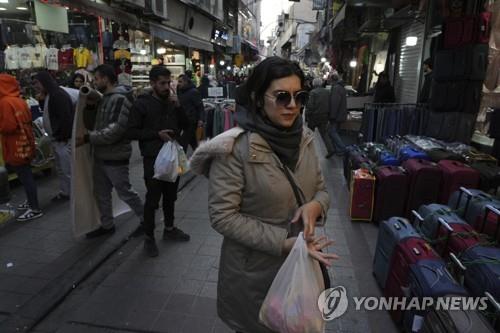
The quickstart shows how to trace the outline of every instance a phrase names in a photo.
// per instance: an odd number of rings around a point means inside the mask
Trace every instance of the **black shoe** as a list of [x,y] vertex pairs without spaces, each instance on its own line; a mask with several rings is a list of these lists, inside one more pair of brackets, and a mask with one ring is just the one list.
[[157,257],[159,254],[158,248],[156,244],[155,239],[150,237],[146,237],[145,239],[144,246],[144,251],[148,257]]
[[130,237],[135,238],[136,238],[143,235],[144,233],[144,227],[142,223],[136,228],[136,229],[130,236]]
[[115,231],[115,227],[113,226],[112,228],[108,229],[101,227],[98,229],[93,231],[86,234],[86,238],[89,239],[91,239],[102,236],[102,235],[113,234]]
[[168,240],[181,241],[186,242],[190,240],[190,236],[179,229],[175,227],[173,229],[169,231],[170,230],[165,229],[163,234],[163,238],[164,240]]
[[326,156],[325,154],[325,158],[328,159],[332,157],[335,153],[336,152],[329,152]]
[[58,194],[50,200],[53,202],[60,202],[67,201],[71,198],[67,195],[65,195],[61,193],[58,193]]

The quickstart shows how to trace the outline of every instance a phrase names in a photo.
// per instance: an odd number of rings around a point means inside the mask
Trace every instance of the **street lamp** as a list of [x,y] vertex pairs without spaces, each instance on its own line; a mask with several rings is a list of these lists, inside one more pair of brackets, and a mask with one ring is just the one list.
[[225,61],[223,60],[222,60],[219,62],[220,66],[224,66],[225,65]]

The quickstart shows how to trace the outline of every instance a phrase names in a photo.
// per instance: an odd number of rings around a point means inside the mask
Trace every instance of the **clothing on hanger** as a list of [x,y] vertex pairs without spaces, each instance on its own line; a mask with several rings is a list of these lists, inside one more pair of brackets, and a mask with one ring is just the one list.
[[64,45],[58,53],[58,59],[59,67],[62,69],[66,69],[72,66],[74,61],[73,59],[73,55],[74,51],[72,48],[67,48]]
[[58,49],[54,47],[50,47],[46,52],[46,66],[48,70],[52,70],[56,71],[59,70],[59,66],[58,57],[59,50]]
[[40,44],[36,44],[34,48],[34,58],[32,59],[33,67],[34,68],[42,68],[46,66],[46,57],[47,49],[44,45]]
[[92,61],[91,51],[84,47],[80,47],[75,49],[74,48],[73,54],[74,60],[74,64],[75,64],[77,68],[87,67]]
[[14,45],[9,47],[5,50],[5,65],[6,69],[10,70],[14,70],[19,68],[19,61],[18,63],[19,55],[19,47],[18,47]]
[[31,45],[24,45],[23,47],[19,48],[18,60],[20,69],[28,69],[33,67],[33,65],[32,61],[35,57],[35,50],[33,46]]

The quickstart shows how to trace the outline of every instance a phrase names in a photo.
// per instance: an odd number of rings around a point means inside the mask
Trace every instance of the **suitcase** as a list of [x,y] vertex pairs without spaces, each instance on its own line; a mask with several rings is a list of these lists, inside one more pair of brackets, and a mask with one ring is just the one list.
[[437,202],[442,175],[441,169],[434,163],[429,161],[418,159],[411,159],[404,162],[403,167],[409,172],[409,190],[406,208],[406,216],[410,216],[411,211],[418,208],[422,205]]
[[0,204],[3,204],[9,202],[11,198],[9,182],[8,176],[8,172],[6,168],[2,166],[0,166]]
[[470,150],[463,153],[462,156],[465,160],[466,163],[471,164],[481,162],[492,163],[497,164],[497,159],[494,157],[488,154],[478,152],[473,150]]
[[450,198],[448,205],[451,208],[461,215],[468,224],[474,226],[478,217],[482,215],[487,205],[491,205],[495,206],[500,204],[500,202],[490,195],[480,190],[474,189],[467,189],[462,187],[459,191],[454,192]]
[[446,310],[438,309],[440,310],[434,309],[430,310],[425,317],[422,328],[420,332],[425,333],[491,333],[495,332],[495,331],[479,311],[469,310]]
[[439,218],[449,225],[462,224],[468,224],[463,219],[451,210],[448,206],[439,204],[431,204],[427,205],[422,205],[418,210],[418,214],[414,214],[419,222],[414,224],[416,229],[420,231],[424,238],[433,240],[437,238],[438,233],[440,226]]
[[351,183],[350,216],[351,220],[370,221],[372,220],[375,190],[375,178],[368,170],[362,169],[358,169],[353,172]]
[[489,292],[495,299],[500,299],[500,248],[479,246],[475,246],[464,252],[460,258],[460,260],[466,268],[464,275],[464,284],[465,286],[472,296],[483,297],[485,292]]
[[[446,268],[446,264],[441,260],[423,260],[411,265],[410,266],[409,280],[410,292],[410,296],[422,298],[423,297],[444,297],[448,295],[466,296],[467,292],[452,276]],[[411,310],[405,312],[404,319],[404,326],[407,332],[419,332],[421,327],[422,320],[428,311],[419,311]]]
[[484,163],[479,162],[471,164],[471,167],[478,171],[480,175],[480,179],[479,188],[485,192],[489,192],[490,190],[494,190],[496,194],[498,188],[500,185],[500,167],[495,163]]
[[370,143],[367,148],[368,152],[368,156],[370,160],[376,163],[377,163],[379,159],[379,155],[382,151],[386,150],[386,148],[383,144],[371,143]]
[[447,203],[452,193],[460,189],[460,187],[471,188],[478,188],[480,176],[479,172],[469,166],[457,161],[443,160],[438,163],[438,165],[443,172],[443,176],[441,185],[440,198],[440,203]]
[[474,228],[481,233],[488,235],[492,241],[498,244],[500,241],[500,205],[493,204],[486,205],[483,213],[477,217],[475,223]]
[[[414,264],[419,261],[428,259],[433,260],[440,260],[439,256],[432,248],[428,242],[421,238],[417,237],[411,237],[405,239],[398,244],[395,247],[389,268],[389,274],[387,278],[384,293],[384,297],[403,297],[408,294],[408,287],[409,282],[408,278],[410,265]],[[390,312],[393,319],[397,324],[402,320],[402,314],[400,310],[396,310]]]
[[466,89],[466,81],[441,81],[433,80],[431,87],[431,99],[430,103],[433,111],[450,112],[461,112],[464,106],[464,93]]
[[427,160],[429,159],[428,155],[424,152],[418,149],[413,147],[406,146],[400,149],[398,156],[400,161],[403,162],[409,159],[420,159]]
[[479,111],[482,95],[482,91],[483,81],[467,81],[466,88],[464,92],[463,102],[464,104],[463,108],[463,112],[470,114],[477,114]]
[[438,162],[442,160],[447,160],[464,161],[463,157],[459,155],[445,149],[433,149],[426,151],[427,155],[428,155],[430,160],[437,163]]
[[379,152],[378,165],[383,166],[398,166],[401,164],[398,158],[391,152],[387,150],[386,150]]
[[475,18],[472,16],[465,16],[467,17],[455,18],[448,18],[445,23],[443,33],[443,47],[446,49],[454,49],[474,42],[474,38],[476,34],[475,23]]
[[408,237],[420,237],[408,220],[398,217],[393,217],[380,223],[373,265],[373,272],[378,283],[381,288],[384,288],[389,270],[389,266],[395,246]]
[[344,157],[344,176],[346,179],[348,184],[350,184],[351,175],[352,171],[358,169],[362,163],[368,162],[370,161],[366,153],[362,152],[360,148],[357,147],[350,150]]
[[373,217],[374,221],[382,221],[394,216],[403,216],[405,212],[405,205],[407,197],[409,180],[408,178],[408,174],[402,167],[388,166],[383,166],[375,169],[376,183],[376,189],[374,213]]

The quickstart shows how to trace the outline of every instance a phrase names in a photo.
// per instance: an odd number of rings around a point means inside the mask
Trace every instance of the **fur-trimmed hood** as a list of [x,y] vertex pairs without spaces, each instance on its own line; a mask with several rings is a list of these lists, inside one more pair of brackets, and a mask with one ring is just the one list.
[[226,155],[230,154],[232,152],[235,141],[245,130],[239,127],[236,127],[222,133],[210,140],[204,142],[200,144],[191,157],[190,162],[190,169],[196,174],[208,176],[208,174],[212,160],[217,156]]

